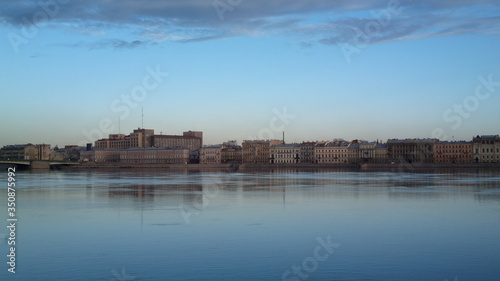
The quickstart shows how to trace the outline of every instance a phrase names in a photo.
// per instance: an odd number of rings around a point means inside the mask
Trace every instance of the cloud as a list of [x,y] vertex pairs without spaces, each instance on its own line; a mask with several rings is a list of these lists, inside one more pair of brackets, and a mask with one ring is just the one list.
[[[127,49],[150,45],[154,42],[173,41],[185,43],[219,39],[237,36],[271,36],[275,34],[284,34],[298,37],[298,43],[304,47],[310,47],[315,44],[334,45],[340,42],[349,42],[356,36],[356,32],[377,31],[370,35],[370,43],[383,43],[402,40],[412,40],[429,37],[468,33],[494,35],[500,33],[500,5],[497,1],[487,0],[423,0],[419,1],[403,0],[376,0],[356,1],[348,0],[326,1],[304,0],[147,0],[140,1],[128,0],[21,0],[17,1],[1,0],[0,24],[15,26],[21,28],[28,25],[48,23],[52,27],[60,28],[90,36],[107,36],[110,29],[125,29],[138,40],[110,39],[97,41],[88,48],[104,48]],[[389,23],[378,30],[373,23],[377,21],[377,17],[390,14]]]
[[86,48],[90,50],[94,50],[105,49],[111,48],[116,50],[131,49],[143,47],[150,45],[154,45],[158,43],[154,42],[137,40],[129,41],[120,39],[104,39],[91,42],[80,42],[72,44],[54,44],[54,46],[58,46],[76,48]]

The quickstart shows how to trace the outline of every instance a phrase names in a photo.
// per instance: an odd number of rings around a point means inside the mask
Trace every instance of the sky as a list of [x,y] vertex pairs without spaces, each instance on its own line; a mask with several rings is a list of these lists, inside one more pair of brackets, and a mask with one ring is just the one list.
[[8,1],[0,0],[0,85],[1,89],[0,146],[27,143],[46,143],[59,146],[88,143],[117,132],[128,134],[139,127],[154,129],[157,134],[178,134],[190,130],[204,131],[204,144],[215,144],[230,140],[281,138],[284,130],[286,142],[342,139],[385,140],[395,138],[438,138],[442,140],[471,140],[474,135],[500,134],[500,1],[462,0],[453,1],[435,0],[334,1],[290,0],[140,0],[70,0]]

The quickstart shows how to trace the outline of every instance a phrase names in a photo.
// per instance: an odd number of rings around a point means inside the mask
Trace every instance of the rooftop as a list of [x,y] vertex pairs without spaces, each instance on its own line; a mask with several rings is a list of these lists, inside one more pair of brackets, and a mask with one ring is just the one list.
[[278,148],[295,148],[300,147],[300,144],[293,143],[291,144],[279,144],[271,146],[271,147]]

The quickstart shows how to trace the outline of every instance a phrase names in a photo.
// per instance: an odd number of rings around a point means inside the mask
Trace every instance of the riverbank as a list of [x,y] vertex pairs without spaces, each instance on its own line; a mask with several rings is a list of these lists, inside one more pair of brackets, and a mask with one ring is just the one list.
[[197,171],[225,171],[229,172],[242,171],[259,171],[290,170],[288,169],[309,171],[316,170],[371,171],[383,171],[404,172],[434,170],[491,170],[500,169],[500,163],[479,163],[457,164],[416,163],[376,163],[354,164],[314,164],[310,163],[288,164],[238,164],[234,163],[230,164],[134,164],[112,163],[82,163],[81,165],[75,166],[61,166],[56,169],[64,170],[87,169],[153,169],[170,170],[174,171],[178,170]]

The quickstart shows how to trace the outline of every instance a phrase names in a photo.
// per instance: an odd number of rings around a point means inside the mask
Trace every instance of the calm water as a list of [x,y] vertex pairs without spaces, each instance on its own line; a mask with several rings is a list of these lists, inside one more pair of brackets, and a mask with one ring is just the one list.
[[[7,272],[6,241],[2,241],[3,270],[0,274],[0,280],[417,280],[500,280],[500,172],[443,172],[398,174],[386,172],[342,172],[338,171],[302,172],[293,170],[247,173],[168,173],[160,171],[122,171],[45,172],[39,173],[21,172],[17,174],[17,262],[15,275]],[[7,194],[4,188],[0,195],[3,217],[2,238],[7,234]],[[6,186],[6,172],[1,172],[0,181]]]

